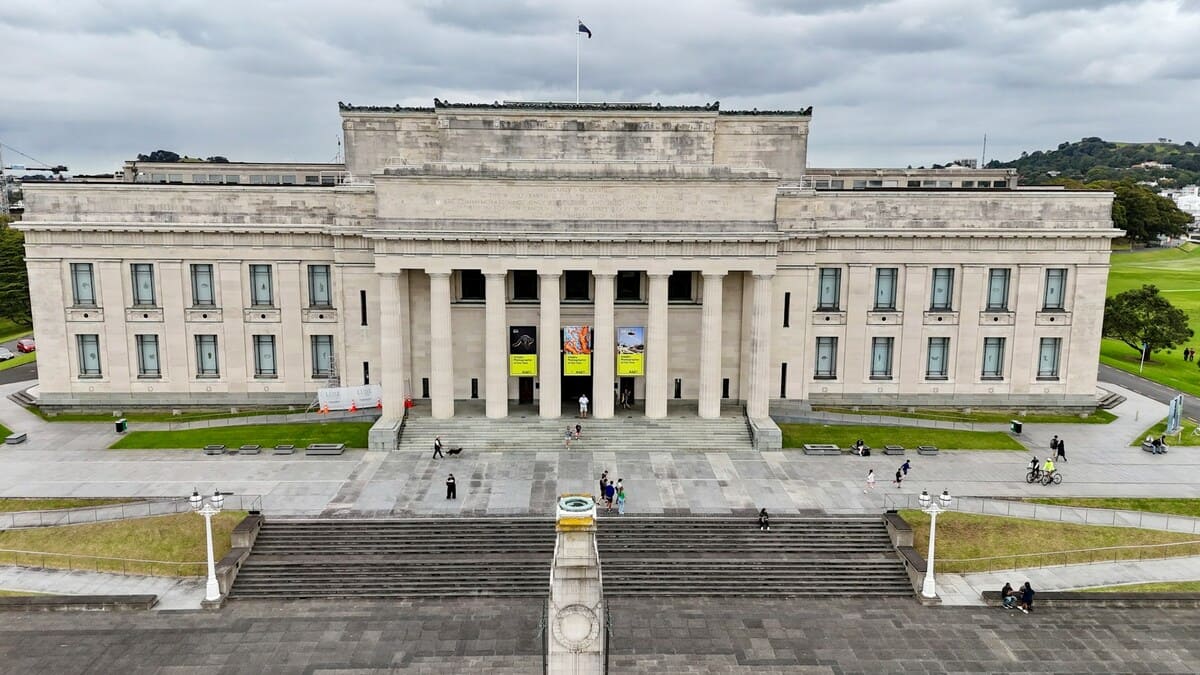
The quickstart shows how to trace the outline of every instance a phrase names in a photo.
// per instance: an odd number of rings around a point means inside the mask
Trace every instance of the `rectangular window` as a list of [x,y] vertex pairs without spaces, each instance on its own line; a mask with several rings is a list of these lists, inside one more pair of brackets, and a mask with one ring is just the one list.
[[275,344],[275,337],[271,335],[253,335],[254,349],[255,371],[256,377],[277,377]]
[[950,337],[945,337],[929,338],[928,344],[926,380],[943,380],[948,379],[948,366]]
[[1067,272],[1065,268],[1046,269],[1046,277],[1043,308],[1044,311],[1063,310],[1065,306],[1065,291]]
[[308,272],[309,302],[310,307],[332,307],[332,297],[330,279],[330,267],[326,265],[308,265]]
[[879,311],[891,311],[896,309],[896,285],[898,273],[897,268],[879,268],[876,272],[876,288],[874,310]]
[[459,300],[464,301],[480,301],[485,300],[485,281],[481,270],[475,269],[458,270],[459,284]]
[[194,264],[190,266],[193,306],[215,306],[215,298],[213,280],[213,266],[209,264]]
[[138,360],[138,378],[157,378],[161,377],[158,339],[158,335],[135,335]]
[[841,270],[837,268],[821,268],[819,275],[819,288],[818,311],[838,311],[840,304],[840,276]]
[[539,278],[537,272],[533,270],[514,270],[512,273],[513,289],[513,301],[537,301],[539,297]]
[[250,266],[251,302],[252,306],[268,307],[273,306],[273,293],[271,273],[271,265],[255,264]]
[[197,363],[197,377],[219,377],[219,365],[217,349],[217,335],[195,335]]
[[99,348],[99,339],[97,334],[82,334],[76,335],[80,377],[98,378],[102,375]]
[[783,327],[789,327],[790,323],[790,300],[791,292],[785,292],[783,306]]
[[1008,301],[1010,270],[1006,268],[995,268],[989,270],[988,294],[986,307],[987,311],[1008,311]]
[[931,299],[930,306],[931,311],[952,311],[953,305],[954,268],[933,268]]
[[894,337],[874,337],[872,341],[871,379],[892,379],[892,368]]
[[152,264],[132,264],[131,268],[133,291],[133,305],[152,306],[156,304]]
[[835,379],[837,375],[836,369],[837,359],[837,337],[818,337],[817,340],[815,374],[815,379]]
[[[370,370],[368,361],[362,362],[363,376],[363,385],[370,385]],[[428,398],[427,394],[425,397]]]
[[71,272],[74,306],[95,306],[96,297],[94,288],[93,267],[91,263],[72,263],[70,267]]
[[615,300],[619,301],[634,302],[638,302],[642,301],[642,273],[638,271],[618,271],[616,276],[615,285]]
[[368,326],[367,299],[367,290],[360,290],[360,326]]
[[780,397],[786,399],[787,397],[787,375],[788,365],[785,361],[781,363],[780,380]]
[[1059,364],[1061,345],[1061,338],[1041,338],[1040,343],[1038,367],[1038,380],[1059,380]]
[[312,361],[312,374],[314,378],[329,377],[333,375],[333,335],[312,335],[311,339]]
[[692,302],[695,298],[693,288],[693,273],[689,271],[676,271],[671,273],[668,279],[668,302]]
[[564,284],[565,288],[564,301],[581,301],[585,302],[591,300],[590,291],[590,272],[583,270],[568,270],[564,272]]
[[998,337],[990,337],[984,339],[984,349],[981,375],[983,379],[1003,379],[1004,344],[1006,338]]

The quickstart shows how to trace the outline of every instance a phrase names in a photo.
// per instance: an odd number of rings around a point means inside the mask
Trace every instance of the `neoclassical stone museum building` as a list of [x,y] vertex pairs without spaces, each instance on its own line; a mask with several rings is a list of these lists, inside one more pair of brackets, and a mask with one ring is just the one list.
[[27,184],[24,229],[39,353],[40,399],[47,406],[161,407],[310,403],[321,387],[378,384],[383,390],[380,432],[398,425],[408,396],[436,417],[451,418],[466,399],[482,399],[488,416],[503,417],[522,404],[548,418],[572,413],[585,393],[598,417],[608,417],[624,398],[648,417],[664,417],[673,398],[691,402],[698,417],[717,417],[723,403],[743,404],[752,421],[805,403],[859,405],[1073,407],[1093,406],[1112,225],[1110,193],[1021,188],[1009,170],[810,169],[805,163],[811,111],[726,111],[717,105],[685,106],[534,103],[455,104],[436,100],[431,108],[341,106],[346,164],[127,164],[122,183]]

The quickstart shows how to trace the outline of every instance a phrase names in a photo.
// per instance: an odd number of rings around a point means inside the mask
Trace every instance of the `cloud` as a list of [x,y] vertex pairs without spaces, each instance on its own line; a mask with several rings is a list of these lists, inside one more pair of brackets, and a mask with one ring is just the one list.
[[[979,153],[983,133],[989,134],[989,157],[1007,158],[1085,136],[1130,140],[1195,135],[1192,112],[1200,106],[1200,0],[994,0],[970,4],[955,0],[846,0],[835,3],[800,0],[690,0],[687,4],[618,0],[515,0],[316,1],[142,0],[6,0],[0,4],[0,30],[11,65],[0,73],[0,140],[38,157],[87,172],[111,170],[138,153],[162,147],[193,155],[221,154],[236,159],[329,161],[341,129],[335,103],[430,105],[434,96],[457,101],[574,100],[576,47],[580,47],[583,97],[588,100],[629,100],[692,104],[720,100],[723,108],[816,108],[809,149],[811,166],[928,164]],[[594,39],[575,37],[577,17],[593,29]]]

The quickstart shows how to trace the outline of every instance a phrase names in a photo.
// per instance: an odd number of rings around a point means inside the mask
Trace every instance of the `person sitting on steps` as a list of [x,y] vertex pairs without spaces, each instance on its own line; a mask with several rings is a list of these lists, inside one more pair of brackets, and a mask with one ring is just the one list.
[[766,508],[761,508],[758,518],[758,522],[760,527],[760,531],[770,531],[769,515]]

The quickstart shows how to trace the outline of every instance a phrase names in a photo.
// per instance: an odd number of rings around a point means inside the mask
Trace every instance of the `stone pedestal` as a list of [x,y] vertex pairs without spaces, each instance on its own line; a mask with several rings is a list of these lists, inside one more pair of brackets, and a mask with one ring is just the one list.
[[549,637],[547,644],[546,662],[550,673],[570,673],[574,675],[599,675],[604,672],[605,614],[600,573],[600,566],[595,539],[596,527],[595,523],[596,507],[591,496],[565,495],[559,499],[557,513],[557,538],[551,572],[547,612]]

